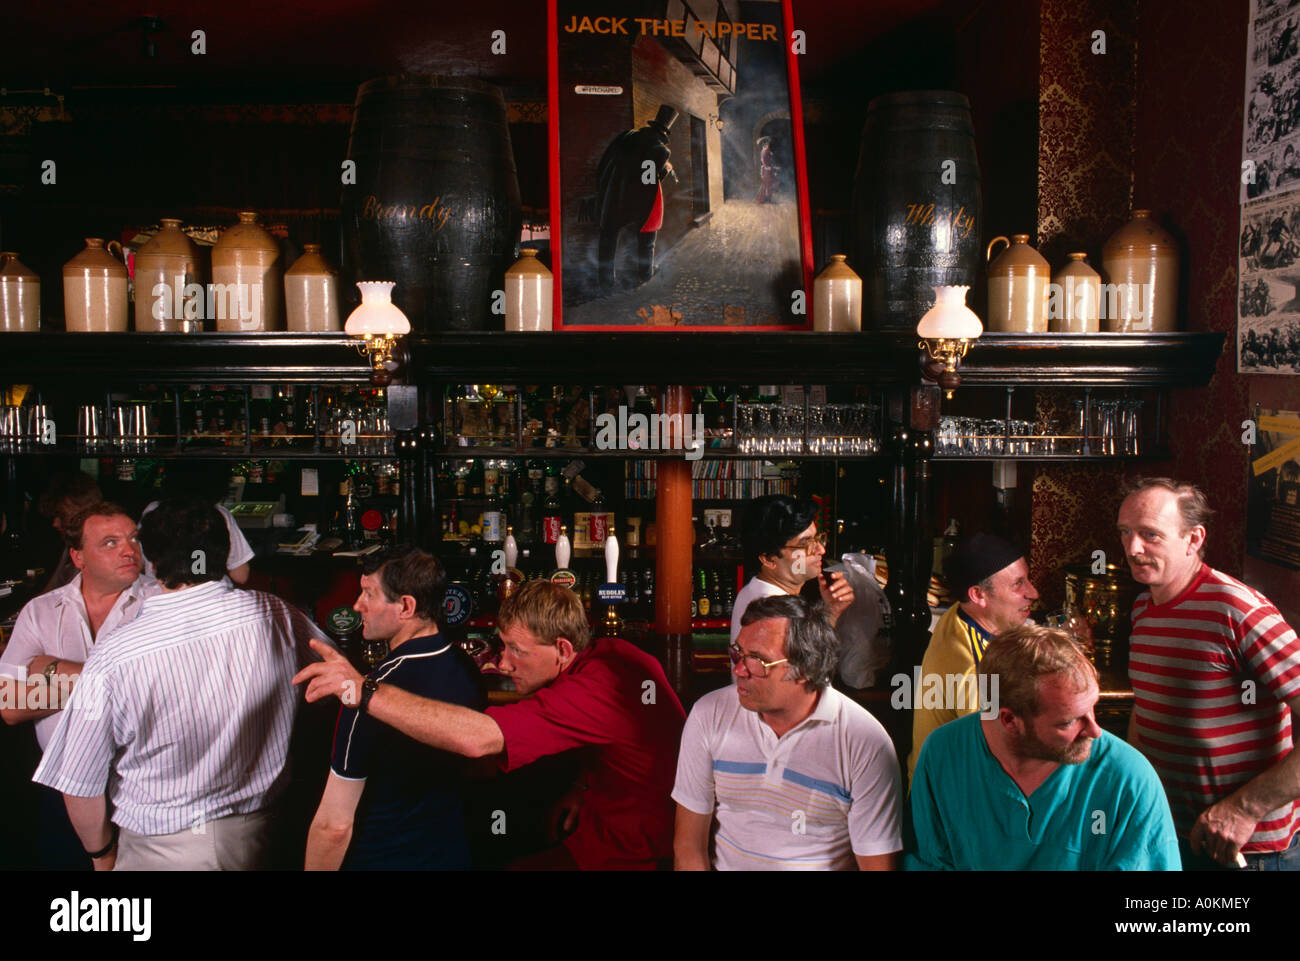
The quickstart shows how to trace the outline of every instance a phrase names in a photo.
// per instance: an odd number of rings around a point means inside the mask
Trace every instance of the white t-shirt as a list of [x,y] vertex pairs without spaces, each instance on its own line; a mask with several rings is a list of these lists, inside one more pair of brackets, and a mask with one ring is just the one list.
[[742,587],[736,596],[731,616],[730,634],[731,642],[734,643],[741,629],[741,620],[746,608],[755,600],[764,597],[785,594],[783,589],[767,581],[754,577]]
[[[214,505],[223,518],[227,527],[230,543],[226,567],[227,571],[235,569],[252,560],[256,555],[229,510],[220,504]],[[159,502],[153,501],[142,511],[141,518],[157,507]],[[145,557],[146,573],[153,577],[154,569],[152,563]]]
[[[82,576],[79,571],[66,585],[33,598],[20,611],[8,644],[0,658],[0,676],[26,681],[26,666],[36,656],[49,655],[70,662],[84,663],[89,658],[93,645],[136,617],[144,600],[159,593],[161,588],[152,576],[142,575],[118,596],[96,635],[92,636],[82,589]],[[44,750],[62,716],[60,712],[35,721],[35,730],[39,746]]]
[[863,707],[831,688],[824,689],[810,717],[779,738],[756,713],[741,706],[734,685],[705,694],[692,708],[682,735],[673,800],[697,814],[717,814],[715,867],[720,870],[804,870],[853,869],[855,855],[878,855],[901,851],[901,778],[893,745],[882,725]]

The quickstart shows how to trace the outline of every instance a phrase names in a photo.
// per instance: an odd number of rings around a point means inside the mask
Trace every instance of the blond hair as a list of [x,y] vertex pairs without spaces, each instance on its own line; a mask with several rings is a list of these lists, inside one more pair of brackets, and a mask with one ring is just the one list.
[[581,600],[572,590],[543,580],[533,580],[527,582],[501,602],[497,616],[498,628],[505,629],[517,622],[537,637],[540,643],[553,646],[560,637],[568,639],[575,651],[586,650],[590,639],[590,630]]
[[1098,680],[1098,673],[1082,647],[1068,631],[1058,628],[1049,628],[1030,623],[1006,631],[996,637],[988,646],[978,668],[980,674],[998,678],[999,703],[1021,718],[1036,716],[1039,708],[1039,681],[1045,677],[1063,675],[1071,679],[1079,690],[1086,688],[1088,680]]

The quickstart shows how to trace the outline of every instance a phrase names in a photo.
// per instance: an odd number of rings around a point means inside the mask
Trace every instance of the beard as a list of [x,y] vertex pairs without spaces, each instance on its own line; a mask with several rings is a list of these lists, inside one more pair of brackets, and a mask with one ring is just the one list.
[[1027,732],[1016,739],[1015,752],[1020,757],[1051,761],[1060,764],[1078,764],[1086,761],[1090,758],[1092,744],[1095,739],[1082,737],[1077,738],[1070,744],[1062,748],[1055,748],[1044,743],[1031,732]]

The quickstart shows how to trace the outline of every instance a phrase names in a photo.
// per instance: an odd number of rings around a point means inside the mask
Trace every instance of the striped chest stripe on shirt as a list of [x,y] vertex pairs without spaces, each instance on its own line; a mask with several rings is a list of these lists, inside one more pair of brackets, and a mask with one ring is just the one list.
[[811,777],[789,768],[782,769],[779,781],[768,778],[767,764],[717,760],[713,762],[718,801],[788,822],[792,811],[799,810],[830,823],[840,824],[846,819],[852,796],[844,789],[827,781]]
[[[1292,722],[1284,702],[1300,694],[1300,641],[1271,603],[1257,592],[1221,572],[1205,567],[1187,591],[1172,602],[1156,607],[1146,592],[1134,603],[1129,676],[1135,695],[1135,716],[1143,747],[1164,782],[1179,833],[1185,837],[1201,812],[1282,759],[1292,748]],[[1300,824],[1300,803],[1290,803],[1263,817],[1246,851],[1283,850]]]
[[[410,655],[399,656],[390,663],[381,666],[374,678],[376,682],[382,682],[405,661],[436,657],[450,650],[452,645],[448,644],[436,651]],[[360,716],[360,712],[354,712],[347,732],[344,753],[344,767],[345,771],[350,765],[350,753],[353,739]],[[347,778],[337,772],[332,772],[337,776],[343,777],[347,780],[364,780],[364,778]]]

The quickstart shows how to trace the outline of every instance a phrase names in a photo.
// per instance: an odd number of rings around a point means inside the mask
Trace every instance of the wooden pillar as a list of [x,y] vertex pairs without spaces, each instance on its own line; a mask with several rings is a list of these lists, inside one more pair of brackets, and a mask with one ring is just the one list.
[[[655,628],[663,647],[663,657],[668,678],[680,697],[685,697],[691,681],[691,578],[693,563],[692,532],[692,481],[691,464],[682,457],[660,459],[657,469],[656,525],[657,531],[655,594]],[[680,414],[683,419],[691,415],[689,387],[672,386],[661,393],[661,412],[669,416]],[[664,446],[669,447],[671,442],[665,438]]]

